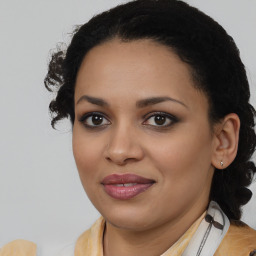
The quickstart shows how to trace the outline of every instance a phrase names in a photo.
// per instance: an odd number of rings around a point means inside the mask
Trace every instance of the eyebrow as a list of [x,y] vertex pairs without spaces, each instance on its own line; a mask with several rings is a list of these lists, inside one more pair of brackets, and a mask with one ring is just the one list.
[[144,100],[139,100],[136,104],[137,107],[140,108],[141,108],[153,105],[167,101],[170,101],[181,104],[182,105],[187,108],[189,107],[182,102],[178,100],[174,99],[170,97],[150,97],[152,98],[142,99]]
[[86,101],[95,105],[101,106],[102,107],[106,107],[110,105],[104,100],[99,98],[98,98],[86,95],[82,95],[84,96],[80,97],[76,104],[78,104],[83,101]]
[[[177,103],[178,103],[187,108],[188,108],[188,106],[182,102],[173,98],[169,97],[151,97],[149,98],[143,99],[136,102],[136,107],[138,108],[142,108],[160,103],[167,101],[171,101]],[[92,104],[97,105],[103,107],[108,107],[109,105],[106,101],[100,98],[98,98],[86,95],[82,95],[84,96],[80,97],[76,104],[78,104],[83,101],[86,101]]]

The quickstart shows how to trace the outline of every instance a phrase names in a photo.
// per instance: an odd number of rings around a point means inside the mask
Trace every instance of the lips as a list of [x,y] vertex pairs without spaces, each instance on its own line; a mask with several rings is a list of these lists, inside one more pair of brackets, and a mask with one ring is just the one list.
[[113,174],[108,176],[107,176],[103,179],[102,184],[104,187],[106,193],[113,198],[121,200],[127,200],[132,198],[145,191],[152,186],[155,182],[154,180],[145,178],[134,174],[125,174],[121,175],[117,174]]

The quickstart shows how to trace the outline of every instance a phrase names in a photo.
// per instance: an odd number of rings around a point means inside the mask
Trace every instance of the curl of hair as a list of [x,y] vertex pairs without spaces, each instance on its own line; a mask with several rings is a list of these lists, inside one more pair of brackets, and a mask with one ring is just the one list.
[[231,165],[224,170],[216,170],[213,178],[210,199],[216,201],[230,219],[239,220],[241,216],[241,206],[246,204],[250,200],[252,193],[247,187],[251,184],[256,168],[254,163],[250,160],[256,146],[256,135],[254,130],[255,124],[254,119],[256,114],[254,108],[249,104],[250,92],[245,69],[239,55],[239,51],[233,40],[220,25],[211,18],[197,9],[179,0],[135,0],[106,11],[94,17],[87,23],[76,28],[71,42],[66,51],[59,50],[53,54],[49,66],[49,70],[45,80],[45,85],[50,91],[54,88],[58,89],[57,97],[50,104],[50,110],[53,115],[52,126],[54,127],[55,123],[63,118],[69,117],[73,125],[75,120],[74,107],[74,93],[77,73],[83,59],[90,49],[98,45],[115,38],[125,42],[142,39],[150,39],[168,47],[178,55],[182,60],[190,65],[194,81],[195,88],[204,92],[209,101],[209,120],[213,124],[219,121],[230,113],[235,113],[239,116],[241,123],[237,156]]

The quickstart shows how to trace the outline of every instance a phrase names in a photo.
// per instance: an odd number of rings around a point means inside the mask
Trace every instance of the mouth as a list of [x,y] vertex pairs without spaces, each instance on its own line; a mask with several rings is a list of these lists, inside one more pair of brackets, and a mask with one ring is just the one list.
[[121,175],[117,174],[111,174],[113,175],[106,176],[101,183],[104,187],[105,192],[110,196],[113,198],[121,200],[127,200],[132,198],[144,192],[152,186],[155,182],[154,180],[145,178],[134,174],[125,174]]

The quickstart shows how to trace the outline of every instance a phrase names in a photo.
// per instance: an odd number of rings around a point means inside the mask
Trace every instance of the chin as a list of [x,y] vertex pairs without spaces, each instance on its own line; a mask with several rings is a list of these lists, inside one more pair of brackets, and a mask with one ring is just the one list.
[[111,218],[106,218],[106,221],[116,228],[133,231],[137,232],[142,231],[144,231],[150,228],[149,222],[148,224],[147,221],[146,222],[144,217],[143,220],[141,220],[136,217],[136,221],[135,219],[130,217],[126,218],[118,217],[109,217]]
[[152,222],[153,220],[152,215],[152,211],[147,211],[140,209],[135,209],[132,207],[120,207],[116,208],[112,208],[112,210],[104,211],[103,210],[102,215],[108,223],[117,228],[135,231],[144,231],[153,227],[154,226]]

